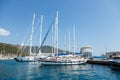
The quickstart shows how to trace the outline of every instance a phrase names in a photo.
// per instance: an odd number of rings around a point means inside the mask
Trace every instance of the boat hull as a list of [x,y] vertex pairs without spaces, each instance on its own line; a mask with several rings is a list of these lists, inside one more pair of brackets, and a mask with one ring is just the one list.
[[87,62],[82,61],[78,61],[74,62],[76,61],[72,62],[66,62],[54,61],[43,61],[42,60],[41,65],[50,66],[52,66],[56,65],[54,66],[62,65],[60,66],[65,65],[76,65],[85,64]]
[[28,56],[26,57],[18,57],[14,58],[15,61],[20,62],[36,62],[38,60],[34,57],[32,56]]
[[114,62],[110,62],[112,70],[113,69],[120,69],[120,63]]

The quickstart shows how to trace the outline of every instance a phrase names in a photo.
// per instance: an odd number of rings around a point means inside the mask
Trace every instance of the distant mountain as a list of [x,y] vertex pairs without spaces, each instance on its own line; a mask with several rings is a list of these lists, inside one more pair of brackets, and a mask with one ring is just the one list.
[[[4,43],[0,43],[0,52],[4,55],[22,55],[23,56],[28,55],[29,51],[29,46],[25,46],[15,45]],[[42,53],[52,53],[52,50],[56,49],[54,50],[57,51],[57,49],[50,46],[45,45],[45,46],[42,47],[41,50]],[[37,46],[32,46],[32,51],[33,53],[37,53],[39,49],[39,47]],[[58,52],[66,52],[62,50],[60,49],[58,49]],[[69,51],[65,51],[67,52]]]
[[14,55],[18,52],[18,48],[13,45],[4,43],[0,43],[0,53],[4,55],[6,55],[10,54]]
[[[57,49],[53,47],[45,45],[46,46],[42,46],[41,48],[41,52],[44,53],[52,53],[52,50],[56,49],[54,50],[57,51]],[[26,52],[29,53],[29,46],[24,46],[16,45],[17,48],[21,49]],[[38,53],[39,49],[39,47],[37,46],[32,46],[32,52],[34,53]],[[65,52],[63,50],[59,49],[58,48],[58,52]]]
[[[53,47],[49,46],[44,46],[41,48],[41,52],[44,53],[52,53],[52,50],[54,50],[54,48],[56,52],[57,50],[57,49]],[[58,52],[65,52],[63,50],[59,49],[58,48]]]

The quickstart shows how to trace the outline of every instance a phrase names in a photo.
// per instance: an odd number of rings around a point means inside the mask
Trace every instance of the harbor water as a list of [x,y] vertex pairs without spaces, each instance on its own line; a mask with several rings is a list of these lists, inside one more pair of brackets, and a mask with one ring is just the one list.
[[0,63],[0,80],[120,80],[120,70],[114,70],[109,67],[110,66],[94,65],[90,64],[78,65],[60,66],[41,66],[40,63],[36,62],[16,62],[13,60],[1,60]]

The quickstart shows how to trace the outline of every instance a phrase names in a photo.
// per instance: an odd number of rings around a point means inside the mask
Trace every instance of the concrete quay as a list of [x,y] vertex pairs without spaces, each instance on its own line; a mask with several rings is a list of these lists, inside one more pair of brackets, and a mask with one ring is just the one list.
[[92,64],[105,65],[110,66],[110,62],[107,60],[88,60],[87,63]]

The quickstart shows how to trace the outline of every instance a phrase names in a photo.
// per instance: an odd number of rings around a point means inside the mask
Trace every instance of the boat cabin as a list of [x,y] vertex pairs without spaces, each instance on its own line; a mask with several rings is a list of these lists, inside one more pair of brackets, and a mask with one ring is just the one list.
[[106,53],[107,60],[108,59],[113,59],[113,57],[120,57],[120,52],[110,52]]
[[115,60],[120,59],[120,56],[114,56],[111,58]]

